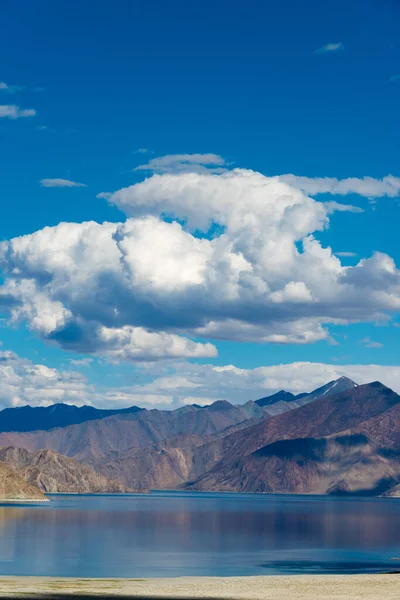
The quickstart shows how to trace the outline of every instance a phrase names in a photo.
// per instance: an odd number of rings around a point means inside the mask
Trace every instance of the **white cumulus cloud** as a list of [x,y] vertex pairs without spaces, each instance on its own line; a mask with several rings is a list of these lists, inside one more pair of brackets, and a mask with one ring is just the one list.
[[4,277],[0,292],[0,301],[9,311],[11,320],[16,323],[23,321],[41,337],[70,350],[98,354],[112,360],[150,361],[165,358],[216,356],[216,350],[208,339],[245,340],[259,342],[304,344],[330,338],[326,325],[362,321],[376,321],[400,310],[400,274],[392,258],[379,252],[358,261],[355,266],[342,266],[339,256],[319,242],[314,235],[328,226],[330,213],[342,205],[318,202],[280,177],[267,177],[251,170],[235,169],[219,173],[198,171],[157,174],[108,196],[108,200],[126,213],[128,219],[122,223],[62,223],[0,244],[0,264]]
[[28,404],[39,406],[45,406],[59,402],[77,404],[91,403],[91,397],[93,390],[79,373],[71,372],[62,372],[56,369],[48,367],[42,364],[36,364],[26,359],[21,358],[12,352],[8,351],[0,351],[0,408],[20,406]]
[[[135,392],[138,397],[152,396],[154,405],[157,406],[157,396],[163,397],[170,395],[171,408],[186,404],[209,404],[216,400],[225,399],[233,403],[242,404],[249,400],[255,400],[272,394],[283,389],[294,394],[309,392],[325,384],[342,376],[349,377],[357,383],[362,384],[378,380],[400,394],[400,366],[383,366],[375,364],[364,365],[352,364],[346,365],[299,361],[290,363],[263,366],[252,369],[242,369],[233,365],[215,366],[210,364],[176,363],[165,373],[158,373],[150,367],[148,375],[153,377],[151,382],[135,386]],[[127,388],[124,393],[129,393]]]
[[[142,373],[136,372],[137,384],[105,387],[91,384],[84,375],[71,370],[64,371],[22,358],[9,351],[0,351],[0,408],[29,405],[36,406],[46,406],[60,402],[81,406],[86,404],[104,408],[116,408],[134,405],[151,408],[169,409],[190,404],[208,405],[217,400],[226,399],[233,403],[242,404],[251,399],[255,400],[284,389],[295,394],[310,391],[342,376],[346,376],[361,384],[378,380],[400,394],[400,366],[362,365],[355,364],[343,365],[309,362],[300,362],[263,366],[252,369],[242,369],[232,365],[217,366],[187,362],[157,363],[147,363]],[[82,366],[81,362],[70,362],[74,366]],[[83,358],[83,367],[89,363]]]

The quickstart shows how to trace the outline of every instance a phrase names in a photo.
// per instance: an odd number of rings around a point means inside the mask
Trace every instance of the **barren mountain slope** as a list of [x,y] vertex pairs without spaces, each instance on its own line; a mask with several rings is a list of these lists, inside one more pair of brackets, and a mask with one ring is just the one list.
[[[378,382],[360,386],[337,395],[321,399],[282,415],[278,415],[256,425],[199,448],[200,453],[208,452],[214,454],[217,463],[207,473],[190,484],[197,489],[220,489],[228,479],[235,479],[235,485],[239,486],[240,475],[235,472],[242,468],[243,457],[279,440],[313,437],[319,438],[350,429],[357,433],[363,433],[363,423],[365,428],[376,428],[374,439],[383,439],[388,436],[397,418],[394,408],[399,406],[400,397],[391,390]],[[378,425],[382,422],[391,422],[391,425]]]
[[111,480],[96,472],[89,466],[49,450],[40,450],[33,453],[21,448],[8,447],[0,449],[0,460],[7,464],[27,482],[38,487],[42,491],[48,493],[90,493],[123,492],[130,491],[128,487],[119,482]]
[[192,434],[207,436],[214,434],[229,427],[263,415],[262,409],[253,403],[237,407],[221,400],[208,407],[187,406],[173,411],[143,410],[130,414],[122,414],[47,431],[23,432],[5,432],[0,434],[0,446],[13,446],[27,449],[31,451],[47,448],[79,460],[88,461],[114,451],[119,452],[149,445],[180,434]]
[[3,462],[0,462],[0,500],[38,500],[43,501],[47,500],[41,490],[35,485],[33,485],[25,480],[20,474],[16,472]]

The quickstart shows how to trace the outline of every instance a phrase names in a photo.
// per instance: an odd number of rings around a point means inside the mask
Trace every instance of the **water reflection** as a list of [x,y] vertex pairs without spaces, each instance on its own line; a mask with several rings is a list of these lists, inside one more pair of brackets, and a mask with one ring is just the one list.
[[261,574],[282,572],[355,572],[393,569],[398,565],[391,559],[400,555],[400,501],[393,499],[356,499],[280,496],[262,496],[231,494],[195,494],[159,493],[140,496],[57,496],[49,504],[0,507],[0,575],[9,574],[72,576],[143,577],[147,576]]

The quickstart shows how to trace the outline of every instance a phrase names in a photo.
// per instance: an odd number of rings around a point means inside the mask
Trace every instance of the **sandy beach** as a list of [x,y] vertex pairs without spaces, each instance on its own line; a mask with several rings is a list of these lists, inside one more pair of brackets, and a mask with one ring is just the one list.
[[0,577],[0,597],[51,597],[67,594],[82,596],[88,595],[99,596],[126,596],[146,598],[178,598],[278,600],[398,600],[400,596],[400,574],[363,575],[271,576],[249,577],[201,577],[146,579],[95,579],[28,577]]

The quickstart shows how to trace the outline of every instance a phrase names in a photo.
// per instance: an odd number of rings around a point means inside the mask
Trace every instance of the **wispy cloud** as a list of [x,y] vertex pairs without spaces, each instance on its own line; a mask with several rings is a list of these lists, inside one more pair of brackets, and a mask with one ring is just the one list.
[[383,346],[383,344],[372,340],[370,337],[366,337],[362,339],[361,342],[365,347],[370,348],[382,348]]
[[52,133],[55,133],[56,130],[46,125],[41,125],[36,128],[36,129],[40,131],[44,131]]
[[194,172],[198,173],[209,172],[221,173],[225,170],[224,166],[226,165],[225,161],[221,156],[211,153],[203,154],[175,154],[162,156],[151,159],[148,163],[139,166],[134,169],[136,171],[151,171],[155,173],[188,172]]
[[397,83],[395,82],[400,82],[400,74],[395,74],[390,77],[390,82]]
[[87,357],[80,359],[70,359],[69,362],[72,365],[76,367],[88,367],[93,362],[93,358]]
[[18,85],[11,85],[1,80],[0,85],[0,91],[7,92],[5,93],[13,94],[19,91],[23,91],[25,89],[24,86]]
[[335,52],[342,51],[344,50],[344,46],[342,42],[337,42],[333,43],[328,43],[321,47],[316,50],[315,51],[316,54],[322,54]]
[[370,177],[337,179],[332,177],[312,177],[298,176],[291,174],[287,174],[278,177],[281,181],[298,188],[308,194],[312,195],[322,194],[341,195],[356,194],[367,198],[390,197],[398,197],[400,194],[400,178],[388,175],[380,179]]
[[356,253],[352,252],[342,251],[344,252],[335,252],[336,255],[342,257],[356,257],[357,255]]
[[54,188],[55,187],[60,188],[60,187],[64,188],[65,187],[69,188],[74,187],[87,187],[86,184],[73,181],[65,179],[56,178],[54,179],[50,179],[47,178],[40,180],[40,185],[43,187],[50,187]]
[[327,208],[328,214],[330,214],[334,212],[347,212],[360,213],[365,211],[360,207],[348,204],[344,204],[333,201],[329,201],[324,203],[326,208]]
[[138,148],[136,151],[136,153],[143,154],[150,154],[153,152],[149,149],[145,148]]
[[5,118],[14,119],[31,117],[36,115],[36,110],[32,109],[22,109],[16,105],[0,105],[0,118]]

